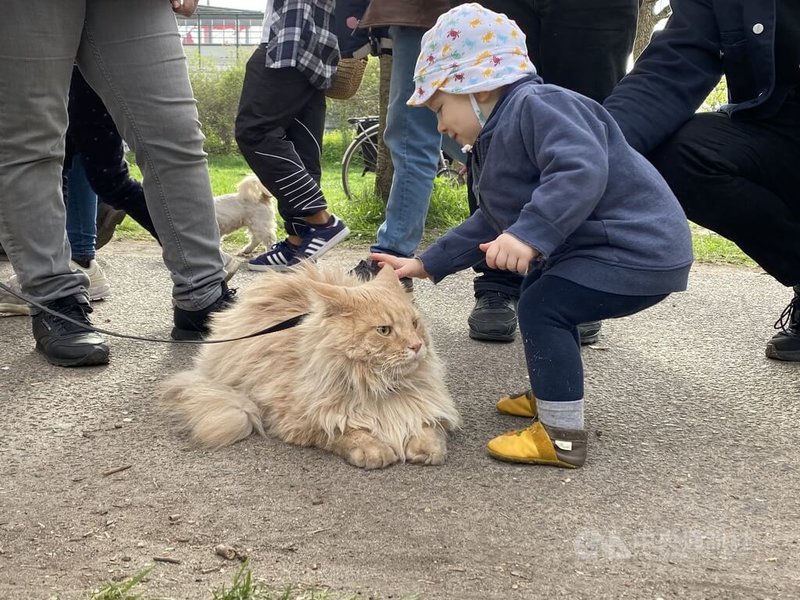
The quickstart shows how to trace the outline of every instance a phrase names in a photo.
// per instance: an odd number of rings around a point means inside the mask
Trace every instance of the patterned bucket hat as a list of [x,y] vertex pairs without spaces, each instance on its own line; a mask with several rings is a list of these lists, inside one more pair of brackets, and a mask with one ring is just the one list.
[[536,72],[535,68],[527,54],[524,34],[516,23],[503,14],[496,13],[475,3],[471,3],[458,6],[441,15],[432,29],[424,34],[421,44],[421,52],[416,63],[414,79],[416,86],[415,92],[406,103],[412,106],[425,104],[437,90],[455,94],[468,94],[483,91],[489,91],[514,82]]

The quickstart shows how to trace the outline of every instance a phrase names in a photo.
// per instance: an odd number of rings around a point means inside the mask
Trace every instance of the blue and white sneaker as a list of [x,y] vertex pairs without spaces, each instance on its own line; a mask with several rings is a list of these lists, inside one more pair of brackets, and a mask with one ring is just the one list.
[[297,263],[298,247],[288,242],[288,240],[284,240],[275,244],[266,252],[248,261],[247,268],[254,271],[282,271],[286,270],[292,265]]
[[297,247],[285,240],[277,243],[267,252],[251,260],[247,264],[248,270],[261,271],[284,271],[304,260],[316,260],[348,236],[350,232],[349,228],[334,215],[325,226],[307,226],[303,232],[301,244]]
[[324,226],[313,226],[309,225],[302,237],[302,241],[297,253],[297,260],[317,260],[349,235],[350,231],[348,227],[340,220],[336,216],[332,215],[328,223]]

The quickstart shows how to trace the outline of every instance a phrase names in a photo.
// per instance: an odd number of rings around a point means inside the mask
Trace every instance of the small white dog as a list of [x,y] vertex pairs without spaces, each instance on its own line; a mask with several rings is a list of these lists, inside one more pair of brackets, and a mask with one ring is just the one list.
[[239,255],[250,254],[262,243],[267,249],[277,242],[273,196],[263,185],[255,175],[249,175],[239,182],[236,193],[227,194],[215,197],[215,204],[216,216],[221,235],[225,235],[243,227],[247,227],[249,243],[240,251]]

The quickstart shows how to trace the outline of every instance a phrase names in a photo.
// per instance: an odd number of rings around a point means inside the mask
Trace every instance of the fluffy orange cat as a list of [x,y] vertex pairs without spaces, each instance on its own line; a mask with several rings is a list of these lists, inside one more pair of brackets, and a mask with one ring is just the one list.
[[461,420],[443,382],[443,368],[431,344],[431,339],[418,311],[391,268],[385,266],[374,280],[362,284],[354,276],[309,264],[288,273],[265,273],[239,300],[234,307],[215,316],[209,340],[241,337],[303,313],[309,315],[294,328],[240,341],[203,346],[193,368],[169,379],[162,387],[161,406],[175,416],[196,442],[211,449],[234,443],[253,433],[271,434],[291,444],[319,447],[334,453],[356,466],[374,470],[405,461],[422,464],[442,464],[446,455],[446,432],[457,427]]

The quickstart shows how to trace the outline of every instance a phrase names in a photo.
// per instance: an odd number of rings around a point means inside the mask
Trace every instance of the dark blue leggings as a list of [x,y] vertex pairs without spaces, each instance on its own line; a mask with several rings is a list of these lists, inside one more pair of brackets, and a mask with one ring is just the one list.
[[582,286],[560,277],[534,272],[525,277],[518,307],[519,324],[524,346],[532,389],[536,397],[548,401],[575,401],[584,398],[583,368],[577,324],[627,316],[639,312],[656,304],[665,298],[668,294],[652,296],[632,296],[607,293]]

